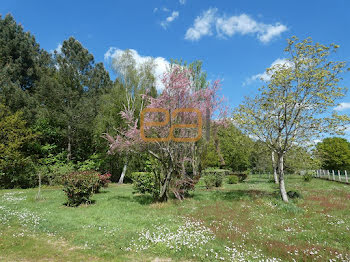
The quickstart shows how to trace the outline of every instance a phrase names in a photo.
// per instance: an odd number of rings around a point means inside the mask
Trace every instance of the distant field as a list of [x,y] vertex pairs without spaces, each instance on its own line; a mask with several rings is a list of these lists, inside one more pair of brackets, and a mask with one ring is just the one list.
[[59,187],[47,187],[42,190],[43,200],[38,202],[34,200],[38,189],[16,190],[0,190],[0,261],[262,261],[330,261],[350,261],[350,186],[334,182],[316,179],[308,183],[298,176],[288,176],[286,180],[287,190],[296,190],[304,197],[286,204],[279,200],[277,186],[268,182],[267,176],[253,176],[246,183],[234,185],[225,185],[219,189],[207,190],[199,184],[191,197],[182,202],[172,200],[164,204],[152,203],[148,196],[132,195],[132,185],[113,185],[93,197],[94,204],[75,208],[64,207],[65,195]]

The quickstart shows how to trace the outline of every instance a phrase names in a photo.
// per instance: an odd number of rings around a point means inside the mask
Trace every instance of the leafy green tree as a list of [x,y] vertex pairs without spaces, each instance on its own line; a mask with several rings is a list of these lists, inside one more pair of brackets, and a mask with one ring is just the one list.
[[4,104],[0,103],[0,187],[12,188],[15,187],[29,187],[35,185],[35,176],[32,175],[33,169],[31,158],[29,156],[30,152],[26,152],[26,145],[35,137],[31,131],[27,126],[26,121],[24,120],[21,112],[11,113],[9,109]]
[[249,137],[245,135],[232,124],[227,127],[223,127],[219,128],[218,132],[218,136],[220,147],[220,151],[223,156],[225,163],[225,165],[234,171],[243,171],[247,170],[250,166],[250,157],[252,152],[253,142]]
[[346,88],[339,86],[341,75],[345,70],[346,62],[330,61],[330,54],[337,50],[338,46],[334,44],[327,46],[312,42],[311,37],[301,41],[293,36],[288,42],[285,52],[289,56],[284,63],[275,66],[267,71],[271,78],[268,84],[262,87],[259,94],[253,98],[247,98],[241,106],[235,111],[235,121],[247,132],[265,142],[277,156],[279,182],[282,199],[287,203],[288,199],[285,187],[284,176],[284,162],[286,154],[293,146],[306,144],[311,140],[327,132],[341,133],[350,121],[349,116],[335,114],[329,115],[329,110],[338,104],[336,100],[345,94]]
[[326,138],[316,146],[317,154],[320,158],[322,163],[322,168],[329,170],[350,170],[350,142],[344,138],[336,137],[329,137],[331,138]]

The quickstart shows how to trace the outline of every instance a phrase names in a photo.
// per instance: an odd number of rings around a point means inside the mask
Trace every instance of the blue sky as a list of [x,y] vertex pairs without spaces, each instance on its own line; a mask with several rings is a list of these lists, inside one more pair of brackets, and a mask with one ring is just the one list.
[[[286,39],[293,35],[303,38],[310,36],[316,41],[326,44],[336,43],[341,46],[335,58],[348,61],[350,57],[350,38],[349,34],[350,22],[350,1],[345,0],[323,1],[295,1],[272,0],[240,1],[179,0],[77,1],[31,1],[1,0],[0,13],[4,15],[10,12],[25,29],[33,33],[42,47],[49,51],[57,48],[62,41],[73,35],[95,56],[95,61],[102,62],[110,69],[109,59],[122,50],[129,49],[135,50],[135,55],[142,61],[144,56],[157,57],[161,68],[172,58],[181,58],[187,61],[202,60],[209,79],[222,79],[222,92],[227,98],[232,107],[239,104],[244,96],[255,92],[262,83],[256,77],[274,62],[284,58],[283,50],[286,44]],[[343,113],[350,113],[350,94],[343,99]],[[344,76],[343,84],[350,87],[350,74]]]

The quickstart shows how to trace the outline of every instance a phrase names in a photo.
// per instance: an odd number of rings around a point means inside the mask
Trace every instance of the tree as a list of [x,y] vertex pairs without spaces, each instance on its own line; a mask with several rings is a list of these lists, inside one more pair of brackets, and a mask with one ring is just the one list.
[[285,62],[267,70],[270,79],[269,83],[261,88],[259,94],[253,98],[246,98],[244,104],[240,105],[235,114],[235,121],[247,132],[265,142],[271,150],[275,152],[277,157],[278,171],[280,190],[283,201],[288,202],[284,180],[284,161],[286,154],[295,144],[304,145],[323,134],[329,132],[341,133],[350,120],[349,116],[334,113],[330,115],[328,110],[337,105],[336,100],[345,95],[346,88],[339,86],[340,76],[345,70],[346,62],[330,61],[330,55],[339,47],[334,44],[327,46],[312,42],[311,37],[300,42],[296,37],[292,37],[289,41],[285,51],[289,56]]
[[[99,116],[99,129],[112,135],[115,135],[114,128],[117,127],[121,128],[126,127],[126,124],[120,113],[125,110],[134,112],[135,117],[137,117],[145,106],[147,102],[143,96],[147,94],[151,97],[157,97],[156,83],[156,79],[154,74],[155,66],[153,59],[149,59],[140,64],[137,64],[131,50],[126,50],[119,56],[114,58],[112,62],[113,68],[118,77],[117,78],[114,87],[109,94],[103,96],[104,103],[101,108],[101,113]],[[131,162],[131,158],[140,156],[138,155],[134,155],[130,152],[123,152],[120,156],[124,162],[121,174],[118,183],[122,184],[127,171],[128,167]]]
[[[53,91],[54,97],[48,97],[44,100],[48,104],[53,104],[56,106],[51,109],[56,116],[59,116],[57,121],[64,131],[64,135],[66,142],[67,160],[70,161],[75,153],[75,159],[85,159],[94,152],[93,141],[93,129],[91,125],[94,121],[97,115],[100,101],[99,97],[103,95],[112,85],[109,75],[101,63],[95,64],[93,55],[89,53],[89,51],[83,47],[81,43],[72,37],[62,43],[61,52],[55,54],[55,60],[57,71],[55,79],[50,86]],[[46,93],[48,90],[44,87],[42,92]]]
[[[174,125],[185,124],[189,125],[195,122],[198,126],[202,124],[199,120],[193,121],[198,118],[197,113],[191,112],[175,112],[183,108],[193,108],[198,110],[204,117],[208,111],[212,113],[218,109],[221,101],[217,95],[219,84],[217,81],[205,89],[198,89],[190,79],[190,71],[178,66],[173,68],[170,72],[164,75],[163,82],[165,89],[157,98],[147,97],[147,108],[152,109],[162,109],[169,113],[169,121],[166,121],[166,114],[148,113],[144,115],[144,122],[140,124],[144,131],[145,138],[158,138],[158,141],[148,142],[141,138],[141,130],[138,122],[139,116],[135,117],[135,111],[126,109],[121,113],[127,124],[127,128],[121,130],[117,136],[113,137],[107,134],[106,137],[110,143],[110,152],[147,152],[149,156],[157,159],[161,166],[160,178],[161,184],[158,200],[165,202],[168,198],[170,182],[173,182],[173,190],[177,190],[193,179],[186,174],[186,165],[194,167],[193,163],[195,157],[193,154],[193,147],[196,142],[185,142],[182,140],[174,141],[174,139],[164,141],[162,138],[168,137],[169,132],[173,132],[174,137],[187,138],[196,137],[198,134],[198,128],[174,128]],[[152,127],[146,125],[142,126],[146,122],[165,122],[163,125]],[[179,196],[180,199],[184,196]]]
[[220,146],[220,150],[222,154],[224,159],[225,165],[234,171],[246,171],[250,166],[250,157],[252,150],[253,145],[253,141],[249,137],[245,135],[232,124],[224,127],[219,127],[218,134],[218,138]]
[[8,14],[3,20],[0,15],[0,95],[4,104],[13,112],[20,110],[23,112],[23,116],[31,125],[35,118],[36,101],[32,97],[42,76],[46,74],[46,70],[50,67],[51,59],[49,55],[45,50],[41,49],[34,36],[29,32],[25,32],[22,26],[16,23],[13,17]]
[[0,187],[10,188],[15,187],[29,187],[35,185],[35,178],[30,174],[32,171],[32,162],[28,154],[25,154],[25,147],[34,137],[34,136],[23,119],[21,112],[11,113],[9,109],[4,104],[0,103]]
[[317,150],[316,154],[320,157],[322,164],[322,168],[329,170],[350,170],[350,142],[344,138],[336,137],[329,137],[331,138],[326,138],[321,142],[317,144],[316,149]]

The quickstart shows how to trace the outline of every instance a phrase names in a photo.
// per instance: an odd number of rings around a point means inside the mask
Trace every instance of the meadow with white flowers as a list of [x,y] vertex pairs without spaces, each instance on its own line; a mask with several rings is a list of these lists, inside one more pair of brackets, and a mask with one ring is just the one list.
[[0,190],[0,261],[7,261],[89,261],[322,261],[350,261],[350,186],[334,182],[315,179],[308,183],[303,182],[301,176],[287,176],[288,187],[299,192],[303,198],[292,200],[288,205],[280,201],[277,186],[270,182],[267,176],[251,176],[245,183],[231,185],[225,184],[222,188],[207,190],[200,182],[189,198],[183,201],[174,200],[164,203],[155,203],[146,195],[133,194],[131,185],[112,185],[93,197],[93,204],[71,208],[64,205],[65,197],[60,187],[43,187],[41,201],[35,200],[38,189]]

